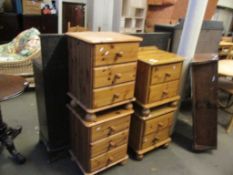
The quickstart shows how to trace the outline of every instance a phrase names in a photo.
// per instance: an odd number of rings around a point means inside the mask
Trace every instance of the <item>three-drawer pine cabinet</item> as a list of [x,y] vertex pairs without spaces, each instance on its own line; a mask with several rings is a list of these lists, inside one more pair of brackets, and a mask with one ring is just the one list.
[[95,120],[96,116],[95,113],[99,111],[120,105],[129,103],[134,100],[134,95],[136,72],[139,43],[142,38],[110,32],[81,32],[79,33],[67,33],[68,37],[69,57],[69,95],[72,99],[72,105],[79,105],[87,112],[86,119],[89,120]]
[[131,119],[132,109],[126,109],[121,107],[117,107],[113,109],[109,109],[102,112],[98,112],[96,115],[96,120],[95,122],[83,120],[83,112],[79,111],[82,109],[74,108],[68,105],[70,111],[71,119],[70,123],[71,131],[71,153],[74,159],[81,169],[84,174],[95,174],[109,167],[119,163],[123,164],[127,161],[128,157],[127,153],[129,132],[129,128]]

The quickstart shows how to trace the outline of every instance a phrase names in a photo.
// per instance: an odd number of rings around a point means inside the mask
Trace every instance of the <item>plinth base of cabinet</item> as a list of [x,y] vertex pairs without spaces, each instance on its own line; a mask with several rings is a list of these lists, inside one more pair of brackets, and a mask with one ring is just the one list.
[[144,156],[144,154],[149,152],[159,147],[167,148],[169,145],[171,141],[171,138],[169,138],[156,144],[147,148],[139,150],[133,150],[135,155],[135,157],[134,155],[135,159],[140,161],[143,160]]
[[74,108],[77,107],[81,108],[86,113],[84,119],[84,120],[89,121],[95,122],[96,121],[96,117],[97,117],[96,113],[110,109],[116,107],[120,106],[124,106],[125,109],[133,109],[133,107],[132,102],[135,101],[135,98],[130,99],[126,100],[116,103],[99,108],[95,109],[89,109],[80,102],[70,93],[68,93],[68,95],[71,99],[70,106]]
[[175,102],[179,100],[180,98],[180,96],[174,96],[176,97],[166,98],[168,99],[159,100],[159,101],[147,104],[144,104],[137,100],[136,101],[137,104],[146,109],[148,109],[162,105],[168,103],[173,102],[174,104],[171,105],[177,106],[177,104]]
[[159,108],[163,106],[163,107],[176,108],[178,104],[178,102],[180,98],[180,96],[175,96],[177,97],[173,97],[168,99],[162,100],[158,102],[147,104],[143,104],[138,101],[135,102],[135,107],[137,115],[143,117],[150,117],[152,111],[155,109]]

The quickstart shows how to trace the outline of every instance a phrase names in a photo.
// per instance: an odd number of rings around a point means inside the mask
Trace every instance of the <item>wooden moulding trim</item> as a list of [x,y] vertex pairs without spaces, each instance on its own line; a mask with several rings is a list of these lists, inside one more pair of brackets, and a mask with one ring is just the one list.
[[92,127],[99,124],[113,120],[119,118],[130,115],[134,113],[133,109],[132,111],[131,109],[124,113],[113,116],[115,117],[110,117],[104,120],[98,121],[87,121],[83,119],[80,115],[76,113],[74,109],[72,109],[72,107],[68,104],[66,105],[67,107],[73,115],[79,119],[86,127]]
[[126,100],[120,102],[105,106],[95,109],[89,109],[85,106],[79,101],[69,92],[67,94],[71,99],[75,101],[76,104],[77,102],[77,106],[78,105],[88,113],[92,114],[98,112],[111,108],[119,106],[125,104],[130,103],[136,100],[135,99],[135,98],[130,99]]
[[72,151],[70,150],[69,152],[71,156],[71,159],[75,161],[75,162],[81,170],[84,175],[94,175],[102,171],[104,171],[104,170],[117,164],[125,161],[128,160],[128,155],[127,155],[123,158],[115,162],[108,165],[107,166],[93,172],[89,173],[84,170],[82,166],[76,158]]
[[148,109],[161,105],[171,102],[176,101],[180,99],[180,96],[177,96],[173,97],[166,99],[155,102],[148,104],[144,104],[137,100],[136,101],[137,104],[146,109]]
[[169,113],[174,112],[177,110],[177,107],[173,107],[175,108],[170,108],[166,110],[164,110],[160,112],[156,113],[156,116],[155,114],[154,116],[152,111],[149,116],[145,117],[137,113],[134,113],[134,116],[135,114],[138,118],[139,116],[139,119],[144,120],[146,120],[162,116]]
[[171,142],[171,138],[169,138],[165,140],[154,145],[144,149],[136,151],[137,154],[143,154],[148,152],[163,145]]

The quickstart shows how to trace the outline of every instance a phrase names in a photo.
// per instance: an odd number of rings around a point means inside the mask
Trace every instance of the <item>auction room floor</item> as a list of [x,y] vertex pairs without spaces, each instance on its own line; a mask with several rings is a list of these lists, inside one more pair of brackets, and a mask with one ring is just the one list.
[[[187,113],[180,113],[179,117],[173,137],[173,141],[167,149],[158,149],[147,154],[142,161],[137,161],[130,159],[126,165],[122,166],[117,165],[99,174],[108,175],[233,175],[233,130],[231,134],[226,134],[223,126],[229,121],[229,117],[227,114],[220,111],[218,118],[218,149],[209,152],[201,153],[193,153],[191,150],[191,141],[187,139],[190,135],[191,127],[190,128],[191,117],[183,114]],[[1,103],[4,121],[5,121],[12,126],[19,124],[23,125],[23,131],[15,141],[18,150],[27,157],[27,162],[23,165],[15,165],[9,158],[8,152],[5,149],[0,155],[0,175],[77,175],[81,174],[79,168],[67,157],[58,160],[50,164],[43,145],[38,142],[39,135],[36,101],[34,91],[30,91],[14,99]]]

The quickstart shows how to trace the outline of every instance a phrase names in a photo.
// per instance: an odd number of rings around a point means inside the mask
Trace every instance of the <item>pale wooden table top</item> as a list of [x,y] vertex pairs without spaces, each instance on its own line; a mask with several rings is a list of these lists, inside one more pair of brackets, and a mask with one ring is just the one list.
[[233,60],[220,60],[218,63],[218,74],[220,75],[233,77]]
[[222,40],[219,44],[220,47],[229,47],[233,46],[233,42],[223,41]]

